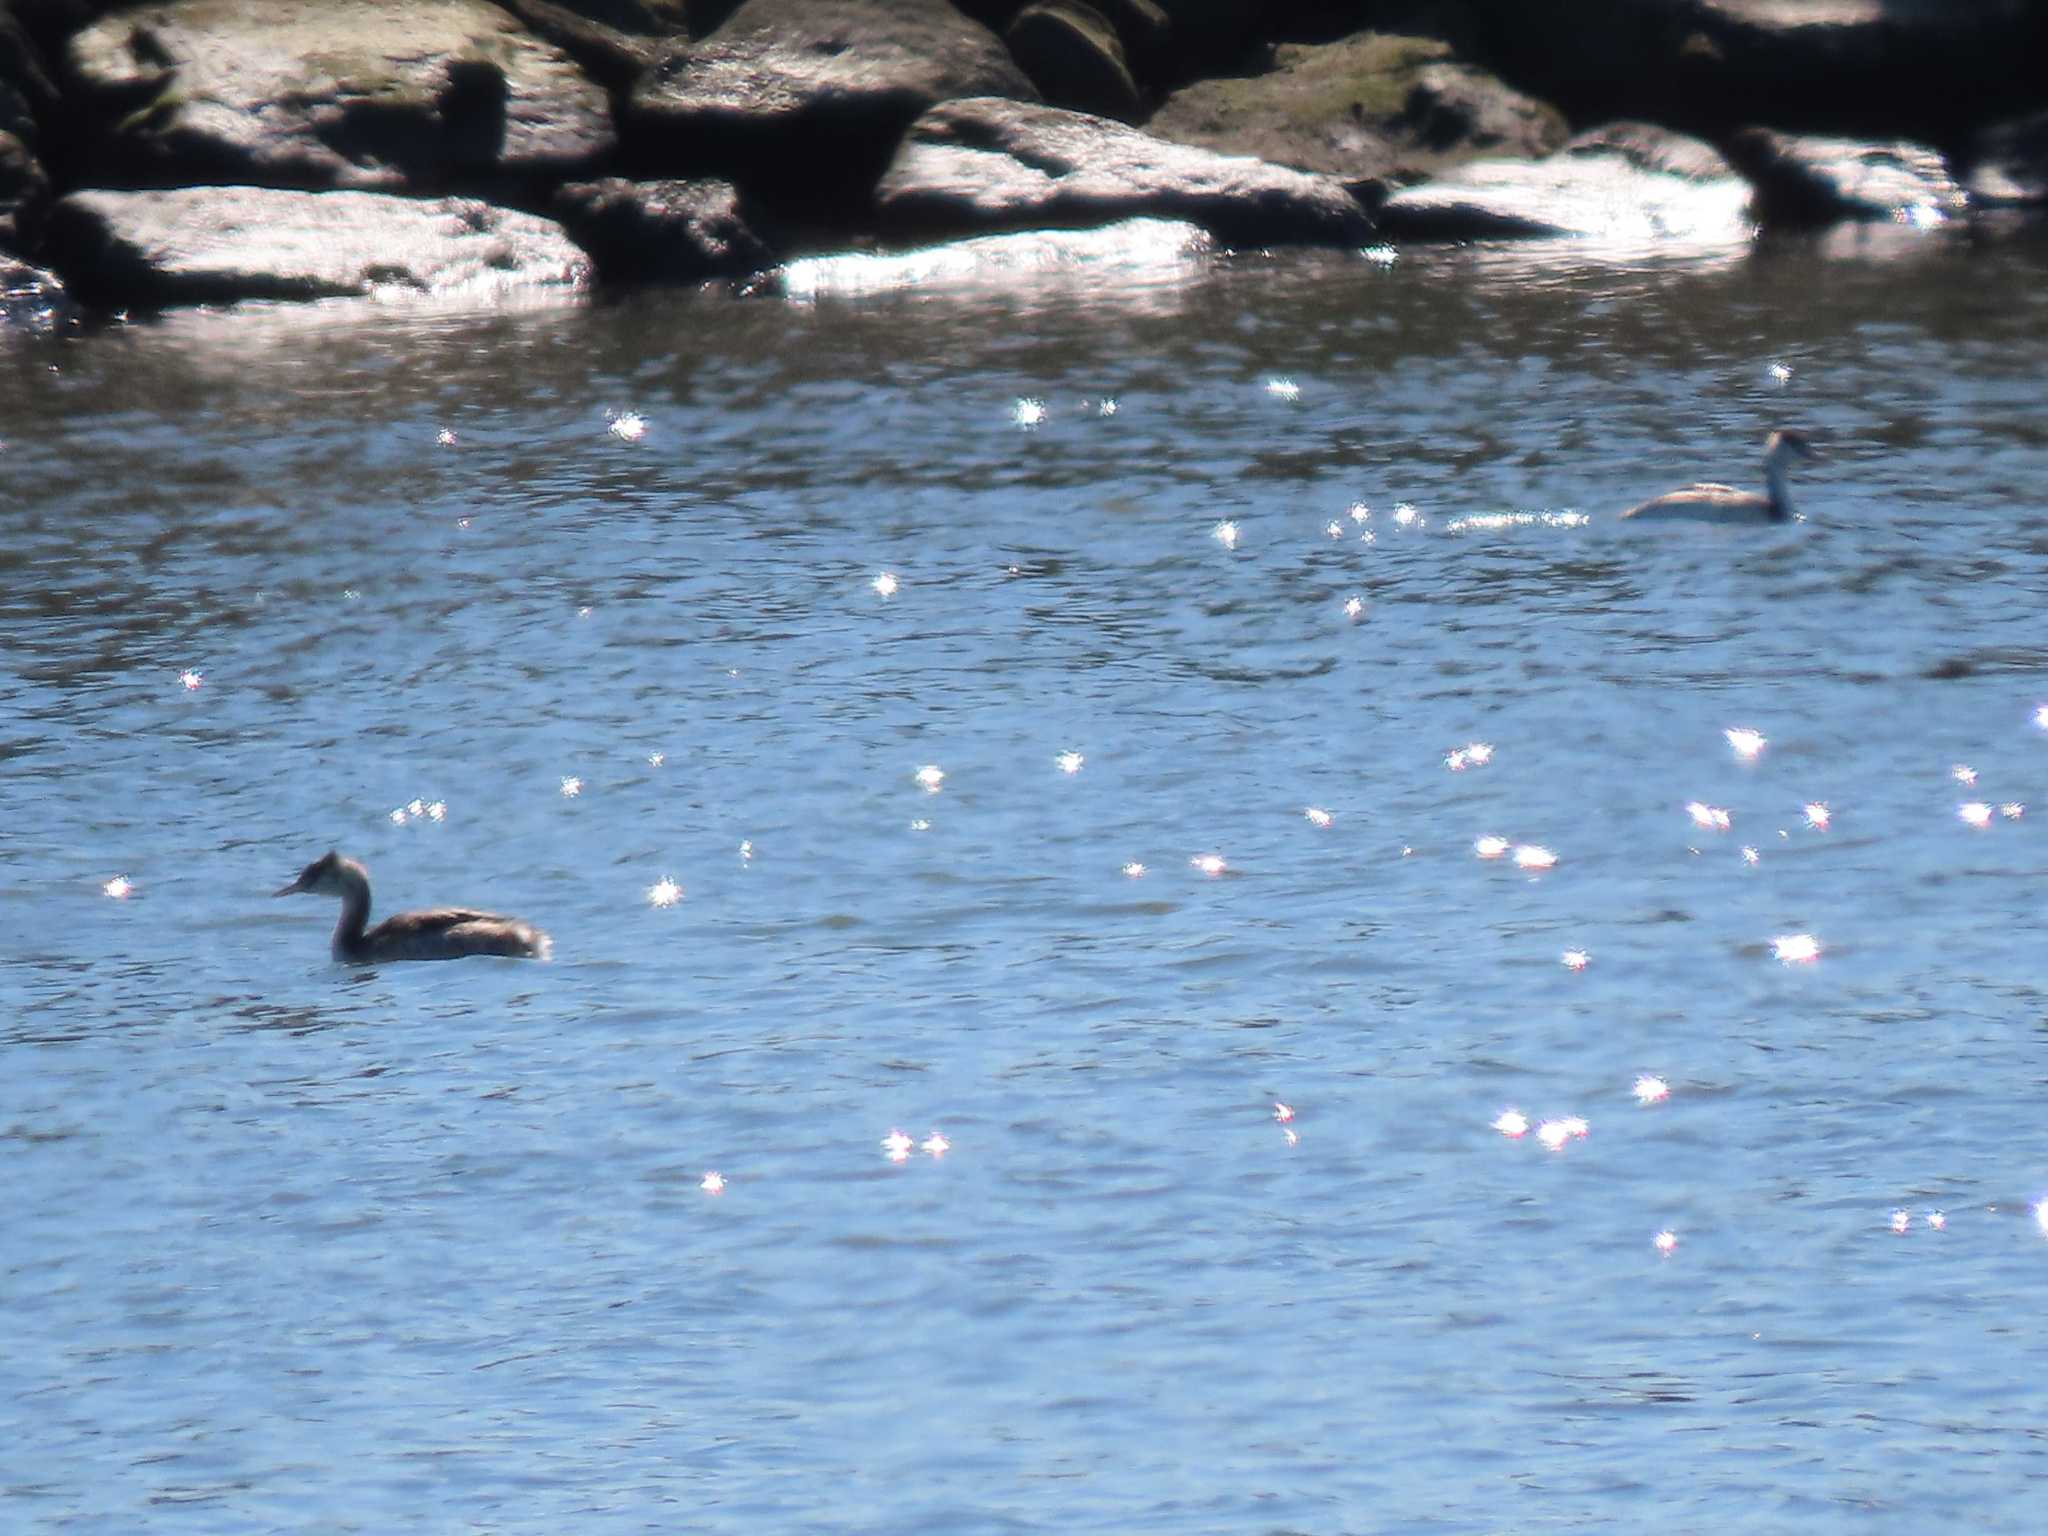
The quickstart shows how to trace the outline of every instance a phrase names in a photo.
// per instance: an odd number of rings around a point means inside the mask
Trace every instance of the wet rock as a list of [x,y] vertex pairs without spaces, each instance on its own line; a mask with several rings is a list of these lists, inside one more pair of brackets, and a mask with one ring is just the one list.
[[2048,207],[2048,112],[2038,112],[1992,125],[1979,136],[1972,150],[1973,167],[1967,181],[1969,196],[1982,205],[1995,208]]
[[42,207],[48,199],[49,180],[37,152],[41,135],[37,116],[48,113],[55,99],[38,51],[16,17],[0,6],[0,251],[29,249]]
[[1820,136],[1791,135],[1753,127],[1730,137],[1727,155],[1754,186],[1757,218],[1765,227],[1808,228],[1837,222],[1889,220],[1934,225],[1963,212],[1966,201],[1943,156],[1926,146],[1902,142],[1877,143]]
[[1487,72],[1450,60],[1448,46],[1436,39],[1364,32],[1326,45],[1283,45],[1275,50],[1272,69],[1253,77],[1203,80],[1174,93],[1146,124],[1148,131],[1166,139],[1338,176],[1353,186],[1433,174],[1483,154],[1534,157],[1556,150],[1567,138],[1566,122],[1554,109],[1505,85]]
[[1089,230],[1038,230],[970,237],[909,251],[844,253],[793,261],[778,275],[778,286],[788,298],[805,301],[907,291],[985,294],[1013,307],[1034,300],[1068,303],[1109,289],[1123,310],[1139,305],[1148,290],[1167,296],[1208,268],[1215,244],[1207,231],[1188,223],[1136,218]]
[[748,0],[703,41],[672,45],[632,91],[627,119],[632,162],[643,175],[726,175],[770,200],[862,208],[903,131],[926,109],[955,97],[994,94],[1034,100],[1037,93],[993,33],[940,0]]
[[76,307],[70,298],[61,279],[54,272],[0,256],[0,330],[51,330],[64,323],[76,313]]
[[1577,237],[1636,245],[1701,247],[1723,245],[1747,239],[1749,189],[1711,145],[1647,124],[1624,122],[1574,138],[1560,153],[1537,161],[1477,160],[1440,178],[1394,193],[1377,212],[1382,231],[1395,240],[1434,240]]
[[355,191],[312,192],[248,187],[199,187],[156,191],[81,191],[58,199],[51,211],[43,250],[75,294],[88,303],[113,308],[400,293],[484,302],[521,293],[576,292],[587,284],[589,260],[554,222],[457,196],[424,201]]
[[1012,55],[1049,103],[1130,122],[1141,115],[1143,102],[1116,31],[1098,10],[1080,0],[1042,0],[1021,10],[1004,35]]
[[771,252],[745,216],[737,190],[729,183],[710,179],[637,182],[613,178],[565,186],[555,196],[555,209],[565,227],[594,259],[600,276],[611,281],[691,282],[758,271],[772,264]]
[[1243,246],[1298,242],[1355,243],[1371,235],[1371,220],[1334,178],[1168,142],[1108,119],[1042,106],[984,97],[936,106],[914,124],[876,192],[883,225],[897,231],[956,233],[1026,226],[1082,226],[1141,216],[1191,221],[1231,244]]
[[604,160],[616,142],[605,93],[557,49],[525,32],[507,12],[483,0],[270,0],[259,6],[227,0],[174,0],[112,14],[75,35],[69,46],[71,67],[108,129],[87,179],[122,183],[223,182],[314,188],[428,189],[555,180]]

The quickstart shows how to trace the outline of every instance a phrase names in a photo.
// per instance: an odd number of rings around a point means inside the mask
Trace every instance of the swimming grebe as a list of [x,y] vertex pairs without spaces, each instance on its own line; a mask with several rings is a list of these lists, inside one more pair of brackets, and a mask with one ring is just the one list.
[[1668,492],[1620,514],[1627,519],[1686,519],[1737,523],[1785,522],[1792,516],[1787,476],[1792,461],[1822,457],[1802,433],[1792,430],[1773,431],[1766,441],[1763,460],[1766,491],[1761,494],[1717,483],[1699,483]]
[[489,955],[549,959],[552,943],[548,935],[523,920],[457,907],[407,912],[392,917],[365,931],[372,898],[366,867],[332,850],[275,893],[278,897],[301,892],[340,896],[343,910],[333,934],[332,951],[335,960],[351,963],[450,959],[476,955]]

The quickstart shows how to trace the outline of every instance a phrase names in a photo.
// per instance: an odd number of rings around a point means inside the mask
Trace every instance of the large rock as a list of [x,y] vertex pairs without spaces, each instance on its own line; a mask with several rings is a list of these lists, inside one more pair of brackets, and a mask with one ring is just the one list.
[[957,97],[993,94],[1033,100],[1037,94],[994,34],[940,0],[747,0],[713,34],[699,42],[673,44],[632,92],[628,118],[633,164],[645,175],[728,176],[773,200],[861,208],[905,128],[929,107]]
[[556,223],[464,198],[417,200],[353,191],[314,192],[242,187],[199,187],[156,191],[82,191],[60,198],[51,210],[44,252],[80,298],[103,307],[159,307],[256,299],[309,299],[353,295],[417,295],[486,302],[523,293],[580,291],[588,281],[588,260]]
[[1750,122],[1800,130],[1944,139],[2040,99],[2040,60],[2048,46],[2048,8],[2030,0],[1467,0],[1500,73],[1562,107],[1576,121],[1638,115],[1714,136]]
[[37,220],[49,194],[49,179],[37,153],[40,136],[38,116],[49,113],[56,100],[37,48],[16,17],[0,6],[0,252],[25,250],[32,244]]
[[613,178],[565,186],[556,194],[554,207],[566,228],[595,260],[600,276],[611,281],[692,282],[759,271],[771,264],[770,250],[748,221],[736,189],[730,183],[714,180],[637,182]]
[[1560,153],[1538,161],[1479,161],[1391,196],[1377,212],[1381,230],[1396,241],[1520,238],[1578,238],[1634,247],[1703,249],[1737,244],[1749,236],[1749,188],[1710,145],[1647,124],[1617,124],[1576,138]]
[[1450,60],[1448,46],[1436,39],[1377,33],[1363,33],[1325,45],[1283,45],[1275,50],[1272,69],[1250,77],[1201,80],[1174,93],[1145,124],[1158,137],[1338,176],[1354,187],[1438,173],[1481,155],[1531,158],[1555,151],[1569,135],[1561,114],[1477,68]]
[[1794,135],[1753,128],[1729,138],[1728,156],[1755,187],[1757,219],[1767,227],[1809,228],[1839,222],[1889,220],[1920,225],[1938,224],[1965,211],[1966,200],[1940,153],[1925,146],[1902,142],[1873,142],[1827,137]]
[[1049,103],[1132,122],[1142,114],[1142,94],[1132,75],[1121,41],[1110,21],[1084,0],[1039,0],[1019,13],[1004,34],[1011,52]]
[[68,49],[73,70],[112,124],[89,179],[127,184],[206,181],[314,188],[432,189],[551,182],[601,162],[615,145],[607,97],[566,55],[522,29],[507,12],[483,0],[176,0],[112,14],[75,35]]
[[1230,244],[1243,246],[1298,242],[1355,243],[1370,236],[1372,221],[1336,180],[1251,159],[1172,144],[1110,120],[1053,108],[982,97],[935,107],[913,126],[877,191],[877,207],[885,227],[897,231],[960,233],[1027,226],[1089,225],[1142,216],[1196,223]]
[[779,286],[787,298],[802,302],[910,291],[975,296],[998,300],[1013,311],[1037,302],[1066,303],[1108,290],[1117,293],[1119,305],[1141,307],[1153,296],[1174,304],[1174,294],[1210,267],[1215,245],[1208,232],[1188,223],[1137,219],[1087,230],[1038,230],[970,237],[920,249],[891,252],[850,252],[792,261],[779,275]]
[[1972,151],[1972,167],[1967,184],[1970,197],[1980,204],[1991,208],[2040,207],[2048,204],[2048,110],[1990,125],[1979,137]]
[[687,4],[685,0],[496,0],[536,36],[561,49],[608,91],[623,93],[655,62],[664,41],[690,33],[692,23],[706,7],[702,4]]

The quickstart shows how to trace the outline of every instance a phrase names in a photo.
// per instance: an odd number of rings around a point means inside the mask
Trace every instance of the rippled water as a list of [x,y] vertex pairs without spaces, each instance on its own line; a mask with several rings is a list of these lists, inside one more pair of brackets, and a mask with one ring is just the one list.
[[[675,296],[494,318],[192,317],[0,351],[0,1167],[5,1167],[0,1524],[47,1531],[1497,1531],[1528,1529],[2032,1530],[2045,1488],[2042,987],[2048,308],[2037,249],[1825,261],[1791,250],[1720,269],[1553,273],[1480,257],[1244,261],[1195,283],[1034,285],[943,300]],[[502,907],[552,929],[558,959],[346,970],[326,958],[332,903],[268,893],[331,845],[371,865],[382,911],[454,900]],[[1683,479],[1750,479],[1763,431],[1794,421],[1826,442],[1786,531],[1618,527],[1613,510]],[[1586,1122],[1556,1150],[1493,1128],[1506,1109]],[[1555,852],[1545,873],[1474,853],[1484,836]],[[1773,941],[1804,933],[1820,958],[1783,963]]]

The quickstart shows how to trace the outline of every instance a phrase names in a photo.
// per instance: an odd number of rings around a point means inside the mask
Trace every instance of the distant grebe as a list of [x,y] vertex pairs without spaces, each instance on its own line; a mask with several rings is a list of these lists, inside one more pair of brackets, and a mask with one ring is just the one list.
[[350,963],[452,959],[475,955],[488,955],[548,959],[553,944],[548,935],[525,921],[473,909],[445,908],[408,912],[394,916],[365,931],[372,897],[366,868],[332,850],[275,893],[278,897],[303,892],[340,896],[343,908],[332,938],[333,958]]
[[1763,462],[1766,491],[1761,494],[1717,483],[1699,483],[1668,492],[1620,514],[1625,519],[1683,519],[1737,523],[1790,521],[1792,514],[1787,477],[1792,461],[1822,457],[1802,433],[1792,430],[1773,431],[1766,441]]

